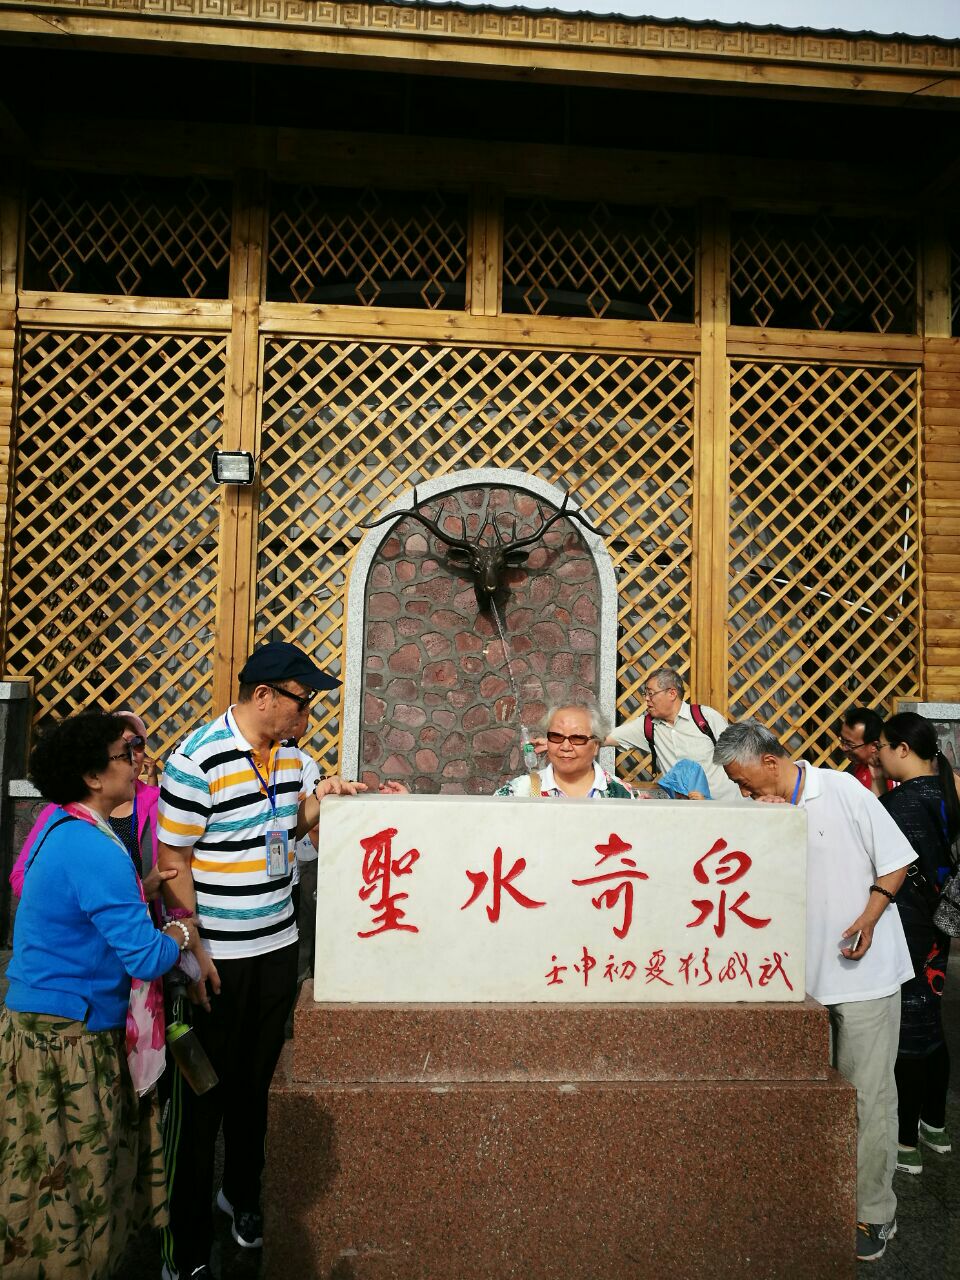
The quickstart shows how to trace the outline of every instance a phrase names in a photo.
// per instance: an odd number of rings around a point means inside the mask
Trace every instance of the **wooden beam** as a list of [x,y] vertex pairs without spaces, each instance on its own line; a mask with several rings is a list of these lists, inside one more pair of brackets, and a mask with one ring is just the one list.
[[232,177],[237,168],[261,167],[279,182],[328,182],[333,172],[339,185],[467,190],[476,185],[501,188],[509,194],[602,199],[623,203],[694,203],[708,196],[757,207],[855,214],[904,216],[918,208],[912,172],[885,164],[807,160],[800,166],[791,161],[722,154],[664,152],[390,135],[224,125],[190,124],[119,119],[93,122],[79,116],[38,120],[32,162],[45,167],[88,168],[125,172]]
[[273,9],[269,21],[248,18],[241,12],[210,13],[202,0],[184,0],[170,16],[130,12],[122,0],[5,0],[0,12],[0,30],[25,39],[131,51],[185,51],[210,57],[281,58],[289,64],[331,64],[383,70],[550,81],[777,95],[793,91],[820,97],[839,95],[863,102],[879,99],[954,99],[960,96],[960,63],[952,42],[903,40],[782,31],[775,36],[751,29],[574,15],[473,12],[436,6],[331,4]]
[[[951,323],[950,248],[943,218],[935,215],[926,217],[923,224],[921,243],[921,318],[922,332],[925,337],[951,337]],[[930,379],[925,378],[925,391],[929,394],[937,385]]]
[[727,330],[727,355],[741,357],[764,356],[772,359],[823,360],[839,363],[863,363],[920,365],[924,358],[923,338],[915,335],[885,334],[807,330],[767,329],[731,326]]
[[15,463],[16,356],[18,335],[17,300],[17,276],[19,253],[22,190],[18,166],[10,165],[0,178],[0,536],[0,652],[4,652],[9,600],[8,582],[13,502],[13,480]]
[[728,700],[727,608],[728,604],[729,372],[727,352],[729,227],[728,212],[714,202],[703,209],[698,283],[701,344],[698,363],[693,562],[693,608],[691,649],[691,695],[726,715]]
[[22,323],[42,326],[67,325],[74,327],[114,328],[118,326],[169,331],[185,330],[191,332],[227,332],[231,323],[231,305],[229,301],[118,295],[94,295],[78,293],[57,293],[21,290],[18,298]]
[[960,594],[958,574],[960,567],[960,340],[950,336],[950,251],[945,229],[940,220],[932,218],[925,223],[923,241],[924,338],[923,405],[921,424],[922,611],[921,690],[924,699],[954,701],[960,696],[960,669],[956,666],[960,647]]
[[[223,445],[225,450],[249,450],[256,460],[259,453],[260,362],[259,319],[266,223],[266,204],[263,174],[247,171],[238,176],[235,195],[230,278],[231,316]],[[214,672],[214,706],[221,709],[235,698],[239,670],[252,645],[256,589],[257,530],[260,488],[258,476],[252,486],[225,485],[222,491]]]
[[699,347],[699,333],[694,324],[619,321],[527,315],[476,315],[466,312],[282,303],[263,303],[260,309],[261,331],[265,334],[293,334],[333,336],[353,336],[370,340],[396,341],[405,339],[447,344],[504,342],[508,344],[556,348],[574,347],[596,351],[693,354]]
[[477,186],[471,193],[470,216],[467,308],[472,315],[495,316],[500,312],[502,291],[503,221],[503,202],[501,192],[486,186]]

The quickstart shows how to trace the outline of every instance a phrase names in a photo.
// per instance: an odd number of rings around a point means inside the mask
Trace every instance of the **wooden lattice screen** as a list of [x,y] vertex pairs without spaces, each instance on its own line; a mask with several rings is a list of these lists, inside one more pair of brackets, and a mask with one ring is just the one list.
[[228,290],[231,216],[230,184],[195,178],[187,182],[173,178],[155,178],[38,171],[32,174],[26,209],[24,284],[28,289],[201,298],[226,298]]
[[893,708],[895,699],[918,697],[920,672],[920,615],[918,479],[919,386],[916,370],[734,362],[731,371],[731,494],[728,634],[731,718],[755,716],[779,732],[792,726],[791,748],[815,762],[837,763],[835,740],[837,714],[851,704]]
[[23,333],[19,409],[15,443],[14,505],[4,671],[34,677],[38,716],[68,713],[85,705],[134,706],[154,730],[153,744],[161,753],[209,711],[216,587],[219,493],[210,476],[209,453],[221,438],[225,373],[225,338],[193,335],[60,332],[47,330]]
[[734,324],[841,331],[845,330],[908,333],[916,331],[917,273],[917,234],[912,224],[880,219],[865,219],[756,213],[742,213],[733,217],[730,270],[731,318]]
[[503,306],[505,312],[689,322],[694,319],[696,268],[696,229],[693,209],[637,208],[599,203],[536,201],[507,200],[504,207],[503,258]]
[[[694,366],[692,360],[584,353],[327,342],[290,338],[265,344],[261,467],[262,485],[256,619],[257,640],[286,638],[304,644],[332,674],[341,671],[345,577],[363,522],[419,481],[468,467],[493,466],[523,469],[570,490],[605,534],[614,557],[620,595],[621,716],[637,712],[645,662],[670,659],[686,669],[689,655],[693,484]],[[312,749],[333,765],[338,734],[337,703],[321,703],[313,722]]]
[[272,191],[266,294],[270,300],[319,303],[463,309],[466,293],[467,236],[467,203],[464,195],[434,193],[277,186]]

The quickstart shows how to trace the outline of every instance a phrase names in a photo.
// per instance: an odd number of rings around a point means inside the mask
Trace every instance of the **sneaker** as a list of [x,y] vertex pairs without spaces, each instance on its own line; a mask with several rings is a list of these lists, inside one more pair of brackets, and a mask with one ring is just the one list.
[[907,1174],[920,1175],[923,1170],[922,1156],[919,1146],[911,1147],[902,1145],[898,1143],[896,1169]]
[[232,1219],[232,1235],[237,1244],[244,1248],[262,1248],[263,1223],[262,1214],[256,1210],[249,1211],[235,1210],[221,1188],[218,1192],[216,1203],[218,1208]]
[[937,1128],[928,1125],[921,1119],[919,1126],[919,1139],[922,1143],[933,1151],[942,1154],[946,1154],[952,1152],[952,1145],[945,1128]]
[[896,1218],[887,1224],[870,1224],[862,1222],[857,1222],[857,1240],[856,1253],[858,1261],[873,1261],[882,1257],[885,1251],[887,1242],[895,1236],[897,1229]]

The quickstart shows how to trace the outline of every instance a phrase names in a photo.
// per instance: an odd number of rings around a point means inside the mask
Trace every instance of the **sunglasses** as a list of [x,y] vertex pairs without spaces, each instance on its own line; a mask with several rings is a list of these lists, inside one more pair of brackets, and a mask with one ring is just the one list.
[[146,745],[145,739],[141,736],[134,736],[125,740],[129,747],[136,751],[144,750]]
[[559,745],[566,741],[575,747],[582,747],[595,739],[592,735],[574,734],[567,735],[552,731],[548,731],[546,737],[548,742],[555,745]]
[[132,765],[134,762],[134,748],[132,743],[126,743],[126,750],[119,754],[112,755],[108,755],[108,761],[116,761],[123,760]]
[[301,712],[307,710],[317,695],[314,691],[302,696],[297,695],[281,687],[268,682],[263,683],[274,692],[283,696],[295,702]]

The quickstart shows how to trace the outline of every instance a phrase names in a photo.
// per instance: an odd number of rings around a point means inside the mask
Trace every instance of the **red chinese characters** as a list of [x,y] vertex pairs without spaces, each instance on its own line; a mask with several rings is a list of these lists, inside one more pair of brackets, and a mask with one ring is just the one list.
[[[606,868],[602,874],[570,882],[576,886],[596,885],[611,882],[609,887],[603,890],[591,900],[595,908],[607,907],[612,909],[621,898],[623,905],[623,915],[619,926],[613,926],[613,932],[621,941],[628,934],[633,917],[634,899],[634,881],[649,879],[645,872],[639,871],[635,859],[624,856],[633,849],[615,833],[611,833],[606,843],[595,846],[595,851],[601,855],[595,866]],[[617,859],[620,865],[614,865],[610,859]]]
[[[529,898],[512,883],[526,868],[526,860],[522,857],[517,858],[510,870],[505,876],[502,871],[503,859],[502,849],[498,846],[495,851],[493,859],[493,874],[492,903],[485,908],[490,923],[496,923],[500,916],[502,893],[504,889],[522,908],[533,909],[544,907],[546,903]],[[462,905],[461,910],[465,910],[477,900],[489,882],[490,876],[484,871],[476,872],[467,870],[466,875],[473,885],[473,891],[467,901]]]
[[379,891],[379,896],[369,904],[375,913],[373,924],[377,927],[357,934],[359,938],[367,938],[392,930],[418,933],[417,926],[402,922],[406,911],[398,904],[409,897],[408,893],[392,891],[392,878],[410,874],[420,855],[415,847],[396,857],[392,854],[392,840],[397,834],[396,828],[388,828],[360,840],[364,853],[362,868],[363,887],[358,891],[360,899],[367,902]]
[[[711,881],[711,877],[705,865],[713,857],[720,855],[713,870],[713,882],[720,887],[735,882],[743,877],[752,865],[752,859],[743,851],[733,850],[727,851],[727,841],[720,839],[694,864],[693,875],[700,884],[708,885]],[[718,939],[724,936],[727,912],[734,914],[751,929],[760,929],[770,924],[771,918],[760,918],[749,915],[742,909],[751,896],[745,891],[741,892],[735,901],[728,906],[726,888],[721,888],[718,902],[708,899],[693,899],[691,904],[699,910],[699,916],[687,923],[686,928],[699,927],[716,908],[717,915],[712,926]]]

